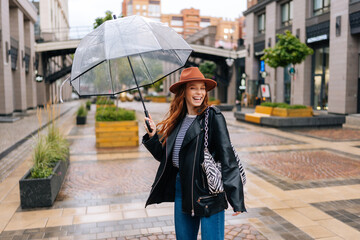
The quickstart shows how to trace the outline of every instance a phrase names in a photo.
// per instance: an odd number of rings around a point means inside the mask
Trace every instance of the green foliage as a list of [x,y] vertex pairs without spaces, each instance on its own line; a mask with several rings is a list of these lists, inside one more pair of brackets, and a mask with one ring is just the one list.
[[208,101],[215,101],[218,100],[214,97],[210,97],[209,95]]
[[93,28],[95,29],[101,25],[103,23],[108,20],[109,20],[113,19],[112,14],[112,12],[108,10],[108,11],[105,12],[105,17],[100,17],[96,18],[94,23],[93,24]]
[[97,99],[96,104],[99,105],[112,105],[114,104],[114,100],[113,102],[110,98],[102,96],[101,96],[97,97]]
[[78,108],[77,112],[77,116],[82,117],[88,116],[87,115],[87,111],[84,105],[82,105]]
[[56,127],[54,123],[51,123],[49,129],[48,128],[48,133],[46,137],[46,141],[49,146],[48,153],[50,162],[55,164],[57,161],[61,160],[65,161],[67,158],[69,154],[69,144],[65,137],[61,134],[59,128]]
[[285,67],[291,64],[295,65],[300,63],[309,55],[313,55],[313,50],[304,43],[300,42],[300,40],[293,35],[292,35],[290,31],[286,31],[285,34],[277,34],[278,41],[274,47],[275,48],[268,48],[264,50],[265,54],[261,59],[265,61],[266,64],[273,68],[281,67]]
[[89,108],[90,108],[92,103],[89,99],[87,102],[86,100],[86,107]]
[[31,170],[31,178],[45,178],[49,177],[52,173],[53,169],[58,161],[65,161],[69,154],[69,143],[61,133],[54,123],[50,123],[48,130],[48,134],[46,136],[42,135],[38,135],[38,137],[34,149],[32,158],[34,163],[33,167]]
[[156,92],[160,92],[164,89],[161,89],[161,85],[162,85],[164,80],[166,80],[166,76],[165,78],[163,78],[153,84],[153,86]]
[[212,79],[214,77],[216,68],[216,64],[214,62],[210,61],[205,61],[199,65],[199,69],[200,71],[204,76],[206,78]]
[[290,109],[305,109],[308,107],[304,105],[290,105],[286,103],[276,103],[268,102],[264,102],[260,104],[262,105],[261,106],[269,107],[273,107]]
[[121,109],[123,108],[109,107],[99,107],[96,112],[96,113],[95,117],[96,121],[128,121],[135,120],[136,118],[135,111],[131,110]]

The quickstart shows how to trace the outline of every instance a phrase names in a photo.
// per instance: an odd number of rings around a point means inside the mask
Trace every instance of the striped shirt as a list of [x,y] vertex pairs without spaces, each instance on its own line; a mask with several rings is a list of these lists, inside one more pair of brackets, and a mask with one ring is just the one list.
[[182,145],[185,135],[188,129],[195,119],[196,117],[196,115],[186,115],[186,116],[183,121],[179,131],[177,135],[173,151],[172,162],[173,160],[173,166],[179,168],[179,155],[180,149]]

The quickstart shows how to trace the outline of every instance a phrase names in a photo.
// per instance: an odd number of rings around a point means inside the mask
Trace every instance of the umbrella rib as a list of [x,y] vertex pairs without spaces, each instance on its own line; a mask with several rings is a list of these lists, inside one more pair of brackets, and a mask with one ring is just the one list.
[[140,57],[143,63],[143,64],[145,67],[148,74],[149,79],[150,79],[151,81],[152,77],[150,73],[146,64],[145,63],[141,54],[139,54]]
[[112,79],[112,73],[110,63],[111,60],[109,58],[108,63],[108,65],[110,77],[112,91],[113,95],[115,91],[114,92],[113,80],[112,82],[113,77]]

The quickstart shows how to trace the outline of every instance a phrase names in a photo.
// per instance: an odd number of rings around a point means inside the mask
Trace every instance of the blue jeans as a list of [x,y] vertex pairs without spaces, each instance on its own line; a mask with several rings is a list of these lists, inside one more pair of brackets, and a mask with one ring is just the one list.
[[201,240],[224,240],[224,226],[225,222],[224,215],[224,211],[222,211],[209,217],[199,217],[195,216],[193,217],[189,214],[182,212],[182,198],[180,178],[179,174],[177,174],[176,181],[175,206],[175,224],[176,240],[196,240],[198,234],[200,222],[201,222]]

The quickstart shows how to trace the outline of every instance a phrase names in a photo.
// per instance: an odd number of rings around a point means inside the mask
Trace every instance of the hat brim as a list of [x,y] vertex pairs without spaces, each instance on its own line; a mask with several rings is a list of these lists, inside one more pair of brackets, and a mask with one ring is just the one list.
[[207,91],[209,91],[213,89],[217,86],[217,82],[211,79],[205,79],[207,78],[202,79],[202,78],[200,79],[194,79],[184,80],[180,82],[175,83],[172,85],[171,85],[169,89],[170,91],[171,92],[175,94],[178,90],[180,86],[187,83],[196,81],[200,81],[205,82],[206,90]]

